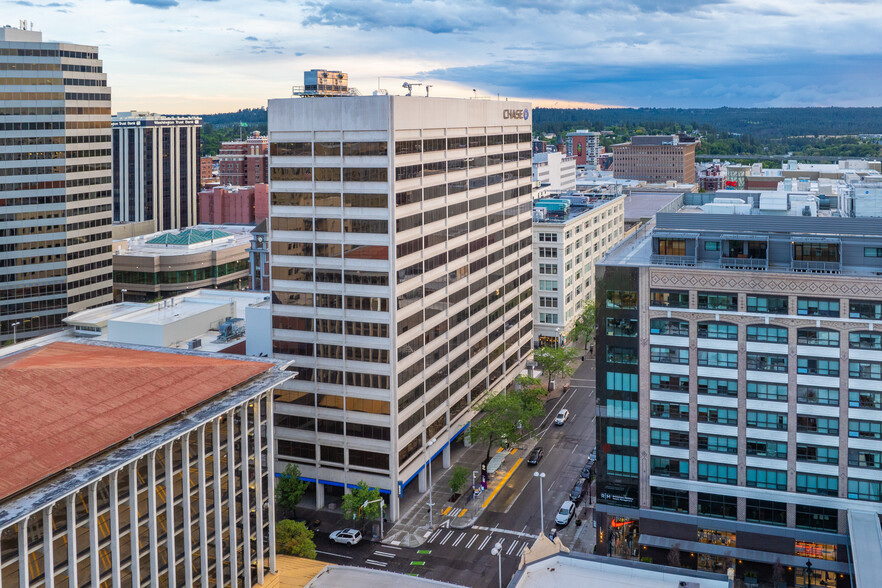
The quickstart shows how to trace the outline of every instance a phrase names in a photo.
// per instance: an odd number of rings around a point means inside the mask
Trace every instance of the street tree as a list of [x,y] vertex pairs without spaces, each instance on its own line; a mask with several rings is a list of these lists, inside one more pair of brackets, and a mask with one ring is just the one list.
[[317,557],[313,531],[309,530],[304,523],[286,519],[278,522],[276,528],[276,540],[277,552],[282,554],[312,559]]
[[576,323],[569,333],[573,341],[584,340],[585,350],[587,350],[590,342],[596,330],[596,308],[593,300],[585,300],[583,303],[581,313]]
[[539,378],[525,375],[520,375],[515,378],[516,388],[523,402],[529,402],[533,400],[540,401],[547,396],[548,391]]
[[[347,519],[357,520],[361,521],[363,527],[366,522],[368,522],[379,519],[381,512],[380,502],[375,502],[381,498],[380,493],[378,489],[369,487],[364,481],[360,481],[349,493],[344,494],[342,504],[342,511]],[[365,507],[363,504],[370,503]]]
[[300,472],[298,466],[294,464],[288,464],[284,471],[280,476],[276,482],[275,494],[277,504],[287,511],[293,513],[301,500],[310,483],[300,479]]
[[449,482],[449,486],[453,494],[459,494],[466,482],[469,473],[468,469],[460,465],[456,465],[452,470]]
[[540,347],[534,351],[534,359],[548,378],[548,388],[551,389],[551,381],[560,376],[571,376],[575,371],[574,361],[579,354],[577,350],[568,346],[558,348],[546,347]]
[[543,414],[542,402],[536,396],[517,390],[504,394],[500,393],[487,398],[477,406],[477,410],[483,413],[483,417],[470,425],[469,432],[470,440],[475,443],[487,443],[487,456],[489,460],[491,449],[497,444],[504,441],[513,442],[535,433],[535,428],[530,421],[534,418]]

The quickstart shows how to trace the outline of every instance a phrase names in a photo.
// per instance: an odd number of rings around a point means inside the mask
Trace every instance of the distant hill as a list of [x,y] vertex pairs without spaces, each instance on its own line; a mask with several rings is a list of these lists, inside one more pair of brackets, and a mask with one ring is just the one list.
[[217,127],[224,126],[237,125],[244,122],[250,126],[255,125],[261,125],[265,127],[267,123],[267,113],[266,108],[256,108],[254,109],[243,109],[236,112],[201,115],[204,124],[210,124]]
[[838,135],[872,133],[882,133],[882,107],[853,108],[831,107],[809,107],[805,108],[762,108],[660,109],[650,108],[628,109],[563,109],[535,108],[533,114],[533,131],[558,134],[578,127],[596,130],[617,126],[632,127],[659,127],[667,123],[684,128],[689,127],[693,129],[710,128],[723,133],[750,135],[759,139],[766,139],[810,135]]

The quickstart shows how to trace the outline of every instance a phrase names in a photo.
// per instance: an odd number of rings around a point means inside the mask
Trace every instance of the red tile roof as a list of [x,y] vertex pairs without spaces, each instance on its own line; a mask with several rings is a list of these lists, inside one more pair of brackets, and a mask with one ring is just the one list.
[[272,363],[234,360],[182,354],[60,342],[0,359],[0,500],[90,457],[193,406],[242,383],[272,367]]

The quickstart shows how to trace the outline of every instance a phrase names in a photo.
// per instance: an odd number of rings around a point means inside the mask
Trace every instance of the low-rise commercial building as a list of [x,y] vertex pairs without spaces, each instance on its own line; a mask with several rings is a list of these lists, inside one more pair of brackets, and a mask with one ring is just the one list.
[[255,225],[268,218],[269,200],[269,188],[267,184],[259,184],[252,186],[216,186],[198,193],[198,218],[200,224],[246,224]]
[[559,191],[574,190],[576,186],[576,167],[575,158],[559,153],[547,153],[533,153],[532,180],[538,182],[541,188],[552,192]]
[[4,464],[0,485],[0,582],[4,586],[186,586],[211,585],[249,588],[276,570],[274,480],[273,387],[292,376],[278,363],[107,344],[55,342],[47,345],[13,346],[0,355],[0,463]]
[[612,146],[614,157],[613,169],[616,178],[639,180],[652,184],[663,184],[669,181],[674,181],[687,184],[693,184],[696,178],[695,167],[695,152],[700,140],[684,135],[657,135],[653,136],[637,135],[632,137],[630,142]]

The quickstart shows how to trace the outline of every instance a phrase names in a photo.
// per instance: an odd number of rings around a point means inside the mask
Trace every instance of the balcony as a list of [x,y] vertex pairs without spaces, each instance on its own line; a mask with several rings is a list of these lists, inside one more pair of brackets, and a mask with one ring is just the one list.
[[765,258],[735,257],[721,256],[720,261],[720,268],[725,269],[746,269],[763,271],[768,269],[768,260]]
[[650,258],[650,262],[655,265],[686,266],[696,266],[696,256],[675,255],[651,254]]
[[791,263],[791,270],[795,272],[828,273],[840,273],[841,269],[841,262],[823,261],[814,261],[792,260]]

